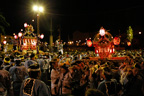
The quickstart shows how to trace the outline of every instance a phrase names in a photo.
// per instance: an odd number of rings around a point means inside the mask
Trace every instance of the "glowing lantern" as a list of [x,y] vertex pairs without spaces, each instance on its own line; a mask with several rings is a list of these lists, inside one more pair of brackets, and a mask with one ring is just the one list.
[[4,46],[7,42],[5,39],[3,42]]
[[29,25],[26,23],[24,23],[24,27],[27,27]]
[[130,46],[131,46],[131,42],[127,42],[127,45]]
[[87,40],[87,44],[89,48],[90,47],[92,46],[92,41],[91,40]]
[[105,35],[105,29],[103,28],[101,28],[99,32],[100,35],[103,36]]
[[97,55],[99,51],[96,49],[95,48],[95,52]]
[[119,37],[115,37],[113,43],[114,41],[114,45],[119,45],[120,43],[120,38]]
[[14,35],[14,38],[17,39],[19,37],[16,35]]
[[18,37],[22,37],[22,32],[19,32],[18,35]]
[[40,37],[42,40],[44,38],[44,34],[41,34]]
[[28,44],[25,43],[22,45],[26,46]]

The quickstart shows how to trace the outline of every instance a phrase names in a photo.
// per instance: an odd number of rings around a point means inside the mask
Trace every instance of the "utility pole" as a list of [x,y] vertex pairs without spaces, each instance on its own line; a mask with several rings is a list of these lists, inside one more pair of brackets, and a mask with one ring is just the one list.
[[51,16],[50,23],[50,45],[52,48],[53,44],[53,39],[52,30],[53,32],[52,27],[52,18]]
[[37,36],[40,34],[39,29],[39,13],[37,13]]

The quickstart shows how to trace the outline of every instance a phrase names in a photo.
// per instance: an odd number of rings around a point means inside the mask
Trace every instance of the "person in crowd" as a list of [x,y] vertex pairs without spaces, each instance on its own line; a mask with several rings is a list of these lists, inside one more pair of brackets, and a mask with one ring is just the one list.
[[105,96],[104,93],[99,90],[95,89],[89,89],[85,92],[85,96]]
[[23,55],[19,55],[19,56],[21,60],[21,65],[23,65],[24,67],[25,63],[25,57]]
[[14,60],[15,62],[15,66],[11,67],[9,70],[11,77],[11,81],[12,79],[13,85],[14,95],[17,96],[15,95],[19,96],[20,92],[20,88],[22,83],[24,79],[28,77],[28,73],[26,69],[21,63],[21,59],[18,55],[17,58],[16,56]]
[[52,96],[57,96],[58,94],[57,89],[58,91],[58,83],[60,76],[60,74],[58,70],[58,62],[56,61],[51,61],[50,64],[52,66],[51,75],[51,92]]
[[36,56],[33,52],[30,56],[30,60],[28,60],[25,62],[25,66],[27,70],[29,66],[34,63],[37,63],[36,58]]
[[[10,76],[9,72],[5,70],[2,70],[2,68],[0,68],[0,96],[14,96],[13,92],[13,88],[11,83]],[[0,62],[0,65],[2,65],[2,62]]]
[[2,68],[5,70],[9,71],[10,67],[14,66],[10,64],[11,60],[9,56],[6,56],[4,59],[4,61],[2,65]]
[[60,68],[61,74],[60,73],[60,78],[58,84],[58,89],[59,95],[61,95],[72,94],[72,90],[71,85],[72,77],[70,72],[69,71],[67,66],[65,65],[67,64],[63,64]]
[[103,76],[104,80],[101,82],[99,84],[97,89],[101,91],[107,96],[108,96],[112,95],[117,96],[117,92],[118,94],[117,89],[117,81],[114,79],[112,79],[112,75],[111,71],[109,67],[105,67],[103,71],[104,71],[101,75]]
[[28,69],[29,76],[30,78],[25,79],[22,84],[21,87],[20,92],[20,96],[51,96],[51,93],[49,89],[45,83],[42,81],[38,79],[40,79],[41,71],[39,65],[40,64],[34,63],[30,65]]
[[132,70],[131,74],[128,75],[128,82],[125,84],[123,92],[124,92],[122,96],[144,96],[144,90],[143,92],[144,88],[144,81],[140,75],[139,74],[140,67],[137,63]]

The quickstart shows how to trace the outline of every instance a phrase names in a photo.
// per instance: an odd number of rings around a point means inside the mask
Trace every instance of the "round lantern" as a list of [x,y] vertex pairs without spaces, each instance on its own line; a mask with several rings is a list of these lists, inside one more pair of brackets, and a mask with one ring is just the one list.
[[104,28],[103,27],[99,30],[99,34],[102,36],[106,35],[104,34],[106,33]]
[[41,34],[40,37],[42,40],[44,38],[44,34]]
[[17,39],[19,37],[16,35],[14,35],[14,38]]
[[7,42],[5,39],[3,42],[4,46]]
[[18,35],[18,37],[22,37],[22,32],[19,32]]
[[131,42],[127,42],[127,45],[130,46],[131,46]]
[[26,23],[24,23],[24,27],[27,27],[29,25]]
[[120,38],[119,37],[115,37],[113,43],[114,41],[114,45],[119,45],[120,43]]
[[90,47],[92,46],[92,41],[91,40],[87,40],[87,44],[89,48]]

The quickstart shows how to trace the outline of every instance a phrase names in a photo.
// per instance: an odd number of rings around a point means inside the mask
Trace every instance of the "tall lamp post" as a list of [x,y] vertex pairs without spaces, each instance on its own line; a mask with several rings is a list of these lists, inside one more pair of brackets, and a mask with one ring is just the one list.
[[39,20],[40,12],[41,14],[44,10],[44,8],[43,7],[38,5],[34,5],[33,8],[34,11],[37,12],[37,37],[40,33],[39,28]]

